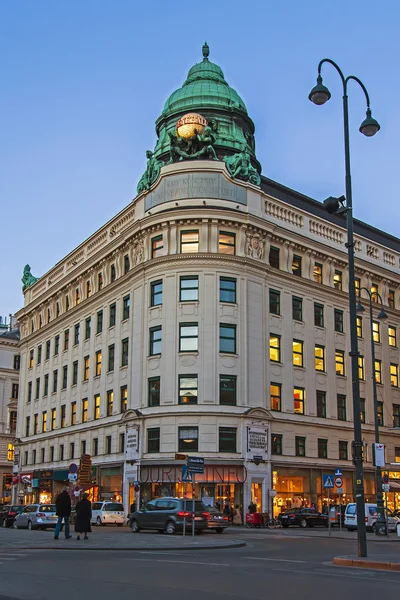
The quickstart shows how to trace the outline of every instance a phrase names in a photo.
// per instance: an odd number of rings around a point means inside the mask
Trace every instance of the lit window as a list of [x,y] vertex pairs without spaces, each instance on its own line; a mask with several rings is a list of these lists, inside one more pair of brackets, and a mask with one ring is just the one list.
[[85,358],[84,356],[84,361],[83,380],[85,381],[89,379],[90,360],[90,358],[91,357],[87,356]]
[[270,289],[269,292],[269,311],[271,314],[280,315],[280,292],[275,290]]
[[111,390],[107,392],[107,416],[112,416],[113,412],[114,394],[115,393]]
[[149,407],[160,406],[160,377],[154,377],[148,379],[148,403]]
[[94,396],[94,420],[98,420],[100,417],[100,402],[101,402],[99,393]]
[[392,326],[389,326],[388,329],[388,336],[389,346],[396,347],[397,347],[397,335],[396,328]]
[[324,372],[325,370],[325,347],[317,345],[315,347],[315,370]]
[[198,380],[197,375],[179,375],[179,404],[197,404],[198,398]]
[[232,278],[228,278],[220,277],[220,302],[232,303],[236,303],[236,288],[237,280]]
[[361,423],[365,423],[366,416],[365,409],[366,404],[364,398],[360,398],[360,417]]
[[274,335],[270,335],[270,360],[274,362],[281,362],[280,357],[280,343],[281,339],[280,336]]
[[389,290],[388,295],[388,305],[389,307],[394,309],[395,307],[395,291],[393,290]]
[[303,341],[293,340],[293,365],[299,367],[303,367]]
[[95,376],[99,376],[101,375],[102,361],[102,353],[101,351],[97,351],[95,357],[96,355],[95,370]]
[[14,460],[14,448],[13,444],[9,443],[7,445],[7,461],[13,462]]
[[358,338],[362,338],[363,334],[362,329],[362,317],[357,316],[356,319],[357,336]]
[[152,258],[158,257],[164,255],[163,236],[161,235],[155,237],[151,239],[151,252]]
[[199,281],[198,276],[184,276],[180,278],[180,302],[198,301],[199,291]]
[[390,374],[391,386],[397,388],[398,386],[398,380],[399,374],[398,369],[398,365],[396,364],[391,363],[390,366]]
[[373,322],[372,326],[373,334],[373,338],[374,342],[379,343],[380,343],[380,323],[378,322]]
[[199,231],[187,231],[185,232],[181,232],[181,253],[193,253],[198,252],[199,248]]
[[302,273],[302,259],[301,257],[297,255],[293,255],[292,264],[292,271],[293,275],[295,275],[301,277]]
[[338,270],[335,270],[335,272],[333,280],[334,288],[336,288],[338,290],[342,290],[342,282],[343,284],[342,277],[342,272]]
[[33,368],[34,364],[34,350],[30,350],[29,359],[29,368]]
[[375,368],[374,366],[375,378],[376,382],[380,384],[382,383],[382,364],[381,360],[375,360]]
[[151,294],[150,305],[153,306],[161,305],[162,303],[162,280],[158,280],[158,281],[151,282]]
[[48,432],[47,431],[47,411],[44,411],[42,414],[42,433]]
[[76,424],[77,410],[77,406],[75,401],[71,403],[71,425],[75,425]]
[[360,380],[364,380],[365,378],[364,361],[364,357],[360,355],[359,357],[358,355],[358,376]]
[[371,285],[371,289],[370,289],[372,301],[375,303],[378,303],[379,299],[379,295],[378,297],[379,292],[379,288],[377,284],[373,283]]
[[228,233],[224,232],[219,232],[219,253],[234,255],[235,253],[235,234]]
[[377,419],[379,427],[384,425],[383,412],[383,402],[379,401],[377,403]]
[[281,411],[281,384],[271,382],[270,387],[270,404],[271,410],[277,411]]
[[221,323],[219,328],[220,346],[219,350],[223,353],[229,353],[236,354],[236,325],[223,324]]
[[322,264],[316,263],[315,262],[313,273],[314,280],[319,284],[322,284],[323,282],[323,268]]
[[354,282],[356,297],[360,297],[360,292],[361,282],[360,278],[356,278],[355,277]]
[[128,390],[127,386],[121,386],[120,391],[120,412],[123,413],[127,411],[128,405]]
[[38,434],[38,414],[35,414],[34,417],[34,432],[33,430],[34,435]]
[[81,300],[80,292],[79,288],[76,288],[75,293],[75,304],[78,305],[80,304]]
[[305,390],[302,388],[294,388],[294,413],[299,414],[305,414],[304,408],[305,398]]
[[86,423],[88,420],[88,400],[89,399],[85,398],[83,399],[82,400],[82,423]]
[[187,428],[179,427],[178,432],[178,452],[198,451],[198,427],[193,427]]
[[162,326],[150,328],[149,332],[150,338],[149,355],[152,356],[156,355],[161,354],[162,346]]
[[336,375],[344,376],[345,374],[345,355],[344,351],[338,350],[336,350],[335,353],[336,373]]

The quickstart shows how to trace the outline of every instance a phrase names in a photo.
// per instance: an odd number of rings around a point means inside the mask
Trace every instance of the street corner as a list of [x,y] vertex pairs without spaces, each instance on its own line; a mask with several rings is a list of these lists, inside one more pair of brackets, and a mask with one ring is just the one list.
[[362,558],[353,556],[344,556],[334,557],[333,561],[334,565],[342,567],[352,567],[376,570],[395,571],[400,572],[400,568],[399,555],[373,555],[369,557]]

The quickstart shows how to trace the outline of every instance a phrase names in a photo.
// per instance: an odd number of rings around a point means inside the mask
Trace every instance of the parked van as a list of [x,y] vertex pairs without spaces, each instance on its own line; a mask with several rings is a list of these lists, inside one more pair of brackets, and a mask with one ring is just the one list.
[[115,502],[92,502],[92,514],[91,523],[99,526],[109,524],[116,524],[121,527],[125,521],[125,516],[123,504]]
[[[350,503],[346,505],[344,524],[348,531],[353,531],[357,529],[357,514],[356,503]],[[365,506],[365,523],[367,531],[373,531],[374,529],[378,514],[377,511],[377,505],[366,503]]]

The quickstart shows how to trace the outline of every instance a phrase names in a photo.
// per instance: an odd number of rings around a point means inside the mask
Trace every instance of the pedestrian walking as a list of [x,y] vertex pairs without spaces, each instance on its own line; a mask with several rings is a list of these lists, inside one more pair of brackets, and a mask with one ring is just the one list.
[[256,513],[257,511],[257,505],[256,505],[253,500],[248,507],[249,513],[252,514]]
[[87,533],[91,531],[91,518],[92,516],[91,503],[88,499],[88,494],[84,493],[82,500],[79,501],[76,506],[75,532],[77,533],[77,540],[80,540],[80,534],[84,533],[84,540],[88,539]]
[[232,518],[233,524],[234,524],[238,526],[242,525],[242,518],[241,513],[239,507],[239,505],[236,505],[233,511],[233,520]]
[[65,539],[69,539],[73,536],[70,535],[70,525],[71,505],[71,501],[67,486],[65,487],[61,493],[57,496],[56,501],[56,513],[58,518],[55,530],[54,539],[59,539],[61,528],[63,521],[65,526]]

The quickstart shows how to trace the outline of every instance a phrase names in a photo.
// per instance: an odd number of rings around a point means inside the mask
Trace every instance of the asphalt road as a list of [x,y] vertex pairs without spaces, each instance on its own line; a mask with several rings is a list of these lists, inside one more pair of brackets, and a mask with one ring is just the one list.
[[[246,539],[247,547],[238,549],[197,551],[96,551],[84,550],[64,551],[30,550],[0,551],[0,596],[0,600],[20,599],[25,600],[86,600],[91,597],[100,600],[133,600],[187,600],[263,600],[273,594],[284,600],[321,600],[353,600],[360,597],[364,600],[373,600],[384,595],[397,598],[400,590],[400,573],[337,567],[332,565],[332,556],[356,553],[354,540],[326,539],[322,538],[274,535],[260,535],[251,531],[241,533]],[[383,552],[388,547],[376,542],[370,542],[370,552]],[[400,552],[400,547],[389,543],[391,550]]]

